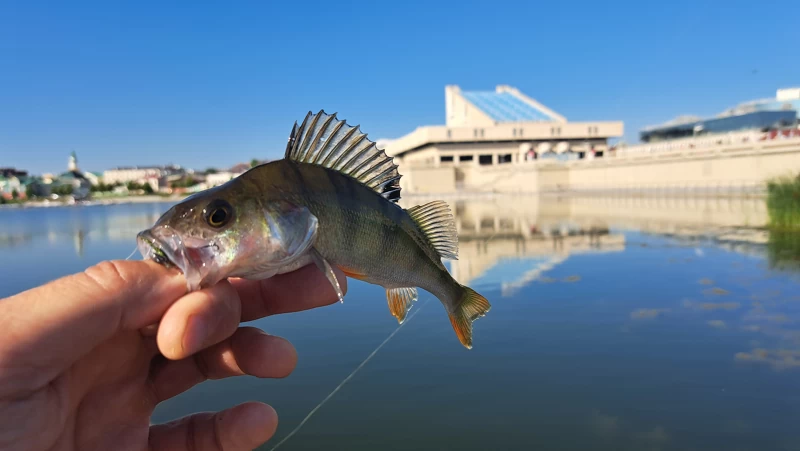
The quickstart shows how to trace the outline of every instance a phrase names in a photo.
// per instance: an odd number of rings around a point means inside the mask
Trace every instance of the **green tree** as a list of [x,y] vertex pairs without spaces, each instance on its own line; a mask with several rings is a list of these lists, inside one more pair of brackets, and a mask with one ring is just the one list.
[[209,167],[211,168],[207,168],[204,173],[207,174],[214,174],[218,173],[217,169],[213,168]]
[[26,186],[26,197],[29,199],[31,199],[35,197],[35,192],[34,185],[32,184],[30,184]]
[[153,194],[154,192],[152,187],[151,184],[147,183],[143,184],[143,189],[146,195],[147,194]]
[[19,193],[17,189],[13,189],[12,192],[12,199],[14,199],[15,200],[19,198]]
[[251,168],[259,165],[259,160],[255,159],[252,159],[250,163],[250,166]]

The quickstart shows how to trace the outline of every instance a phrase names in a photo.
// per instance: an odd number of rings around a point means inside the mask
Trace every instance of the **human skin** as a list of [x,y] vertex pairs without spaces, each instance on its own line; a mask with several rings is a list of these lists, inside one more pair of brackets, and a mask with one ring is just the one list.
[[[253,450],[274,436],[278,420],[276,412],[267,404],[250,402],[218,412],[197,413],[166,424],[150,426],[151,415],[158,403],[177,395],[206,380],[245,375],[267,378],[286,378],[295,368],[297,357],[294,347],[283,338],[266,334],[257,328],[240,326],[240,322],[332,304],[339,299],[324,275],[314,265],[262,281],[231,279],[204,290],[187,293],[185,280],[179,272],[148,261],[108,261],[0,301],[0,450],[197,450],[226,451]],[[335,270],[343,291],[347,290],[346,278],[340,270]]]

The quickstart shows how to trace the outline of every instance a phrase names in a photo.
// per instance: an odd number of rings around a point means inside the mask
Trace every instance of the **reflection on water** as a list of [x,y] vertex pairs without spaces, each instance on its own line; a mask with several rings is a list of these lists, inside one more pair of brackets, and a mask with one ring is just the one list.
[[[457,342],[441,305],[423,291],[415,315],[281,450],[322,449],[375,450],[403,449],[724,450],[788,450],[800,444],[800,303],[800,235],[767,233],[764,201],[753,199],[554,198],[500,197],[451,201],[459,234],[459,260],[446,262],[457,280],[478,289],[494,303],[490,314],[475,323],[475,349],[466,352]],[[216,410],[253,399],[271,403],[282,416],[276,442],[287,434],[397,327],[387,308],[383,289],[351,280],[346,302],[318,310],[257,320],[254,325],[293,341],[300,357],[296,371],[286,380],[261,380],[246,377],[206,383],[160,406],[153,421],[163,421],[198,410]],[[0,208],[0,273],[10,277],[0,288],[2,297],[106,259],[127,257],[135,246],[135,233],[151,225],[170,204],[155,204],[15,210]],[[400,203],[406,207],[429,200],[405,198]]]

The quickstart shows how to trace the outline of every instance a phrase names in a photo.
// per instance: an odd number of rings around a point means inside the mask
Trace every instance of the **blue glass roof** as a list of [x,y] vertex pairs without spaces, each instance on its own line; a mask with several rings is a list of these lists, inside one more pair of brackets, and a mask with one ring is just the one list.
[[463,97],[492,118],[493,120],[501,122],[528,121],[549,121],[554,120],[550,116],[538,110],[512,94],[507,92],[498,93],[491,91],[471,91],[462,93]]

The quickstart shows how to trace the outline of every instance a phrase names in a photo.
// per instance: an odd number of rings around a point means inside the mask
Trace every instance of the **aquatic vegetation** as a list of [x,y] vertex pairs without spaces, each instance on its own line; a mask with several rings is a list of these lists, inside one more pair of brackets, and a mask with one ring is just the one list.
[[796,176],[792,177],[781,177],[770,180],[767,184],[767,207],[769,218],[769,227],[774,230],[787,230],[800,231],[800,173]]
[[796,231],[782,231],[772,230],[767,243],[767,258],[771,269],[794,270],[800,269],[800,232]]

